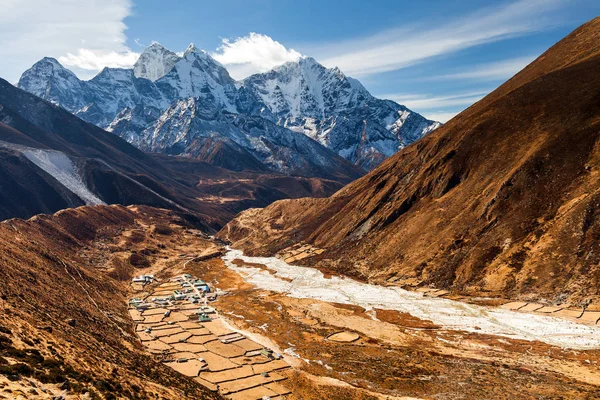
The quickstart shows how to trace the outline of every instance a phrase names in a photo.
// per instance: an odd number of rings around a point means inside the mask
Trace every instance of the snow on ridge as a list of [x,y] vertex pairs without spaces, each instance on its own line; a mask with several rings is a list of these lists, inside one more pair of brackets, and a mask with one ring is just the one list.
[[53,177],[61,184],[84,201],[86,205],[93,205],[106,204],[86,187],[71,159],[65,153],[55,150],[40,149],[24,146],[2,141],[0,141],[0,147],[3,147],[20,152],[30,161]]
[[83,200],[86,205],[92,205],[107,204],[89,190],[79,175],[75,166],[69,157],[60,151],[52,150],[46,150],[30,148],[21,152],[28,159],[53,177],[60,183]]

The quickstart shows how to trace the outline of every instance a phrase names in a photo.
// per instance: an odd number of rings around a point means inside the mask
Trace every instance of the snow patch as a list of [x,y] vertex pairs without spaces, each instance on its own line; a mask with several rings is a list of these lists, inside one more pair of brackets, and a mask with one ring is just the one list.
[[21,152],[27,159],[56,179],[60,183],[84,201],[86,205],[91,205],[106,204],[93,193],[90,191],[82,180],[75,166],[69,157],[61,151],[52,150],[38,149],[2,141],[0,141],[0,146]]
[[22,154],[28,159],[56,179],[60,183],[83,200],[86,205],[91,205],[106,204],[88,189],[83,182],[70,158],[60,151],[35,149],[22,150]]

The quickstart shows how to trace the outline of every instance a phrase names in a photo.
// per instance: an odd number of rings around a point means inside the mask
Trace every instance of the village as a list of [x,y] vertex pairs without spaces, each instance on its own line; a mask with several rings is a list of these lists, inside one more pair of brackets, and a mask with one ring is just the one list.
[[160,283],[153,275],[141,275],[133,278],[131,286],[139,295],[129,301],[129,312],[136,326],[135,330],[142,344],[163,363],[180,373],[193,379],[212,391],[217,391],[226,398],[238,400],[285,398],[292,392],[281,383],[287,379],[285,370],[290,370],[290,366],[281,355],[249,338],[232,327],[211,304],[217,299],[221,292],[213,292],[207,283],[188,274],[183,274]]

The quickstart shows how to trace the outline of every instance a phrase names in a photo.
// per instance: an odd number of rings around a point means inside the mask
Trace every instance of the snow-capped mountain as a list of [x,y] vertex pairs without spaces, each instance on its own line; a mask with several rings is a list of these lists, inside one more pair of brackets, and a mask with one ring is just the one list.
[[[223,142],[230,152],[238,157],[251,155],[270,169],[290,174],[334,178],[337,170],[346,163],[344,159],[334,154],[323,146],[304,135],[293,132],[257,115],[231,113],[224,109],[215,107],[193,97],[175,102],[158,120],[131,142],[143,150],[160,152],[170,154],[182,154],[207,161],[206,143]],[[220,166],[236,169],[234,165],[222,164]]]
[[182,59],[176,63],[166,75],[156,81],[156,85],[167,98],[174,100],[196,97],[209,98],[217,105],[232,112],[236,112],[234,103],[236,92],[235,82],[230,76],[226,69],[203,50],[199,50],[191,43],[186,50]]
[[268,72],[253,75],[243,81],[243,85],[252,89],[278,118],[301,118],[306,117],[318,119],[346,110],[363,106],[371,97],[367,90],[357,81],[348,79],[338,68],[328,69],[318,63],[312,57],[301,58],[298,62],[288,62]]
[[[328,69],[309,57],[282,65],[268,72],[254,75],[240,82],[233,80],[225,68],[207,53],[190,45],[181,57],[156,43],[144,50],[133,69],[106,68],[91,80],[83,82],[53,59],[45,58],[23,74],[19,87],[57,104],[82,118],[114,133],[145,150],[193,156],[198,152],[188,147],[198,146],[198,138],[226,141],[228,146],[239,146],[271,169],[294,174],[301,163],[303,171],[325,167],[322,151],[316,151],[312,141],[303,140],[308,137],[365,170],[371,170],[387,157],[441,125],[421,116],[394,102],[375,98],[356,80],[345,76],[338,68]],[[287,135],[285,142],[305,146],[313,152],[301,154],[305,150],[297,147],[276,149],[281,143],[269,137],[274,131],[279,139]],[[238,121],[251,121],[252,130]]]
[[277,123],[291,130],[303,133],[351,161],[369,170],[375,167],[384,159],[438,127],[439,123],[427,119],[392,101],[376,99],[357,80],[347,77],[337,68],[328,69],[309,57],[305,57],[296,62],[289,62],[265,73],[252,75],[241,83],[255,94],[268,108]]
[[86,84],[82,81],[72,72],[65,68],[55,58],[45,57],[23,73],[17,86],[37,96],[50,101],[70,111],[78,110],[87,104],[85,97],[86,89],[85,91]]
[[145,78],[154,82],[168,73],[181,58],[180,56],[164,47],[158,43],[154,43],[147,48],[146,48],[134,65],[134,75],[139,78]]

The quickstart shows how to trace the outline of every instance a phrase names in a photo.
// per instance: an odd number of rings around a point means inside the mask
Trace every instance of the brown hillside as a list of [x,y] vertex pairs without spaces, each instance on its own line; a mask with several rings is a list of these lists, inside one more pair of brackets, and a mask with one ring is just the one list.
[[[131,264],[118,262],[118,255],[139,251],[138,246],[151,246],[156,258],[163,256],[157,242],[164,240],[143,226],[165,226],[174,221],[182,221],[170,212],[144,207],[138,209],[119,206],[96,206],[65,210],[53,215],[40,215],[28,220],[12,219],[0,223],[0,378],[1,398],[59,398],[50,396],[64,393],[66,399],[115,399],[119,398],[138,399],[154,398],[169,399],[206,399],[219,397],[193,381],[173,371],[149,356],[137,339],[127,308],[129,281],[136,270]],[[28,391],[20,397],[19,390]]]
[[562,294],[580,297],[600,294],[600,179],[600,18],[596,18],[576,30],[491,94],[431,134],[392,157],[371,173],[349,185],[328,199],[305,199],[280,201],[262,210],[247,210],[218,234],[251,253],[271,254],[302,240],[327,249],[325,253],[305,261],[311,264],[379,282],[401,282],[409,279],[466,292],[513,296],[526,293],[551,299]]

